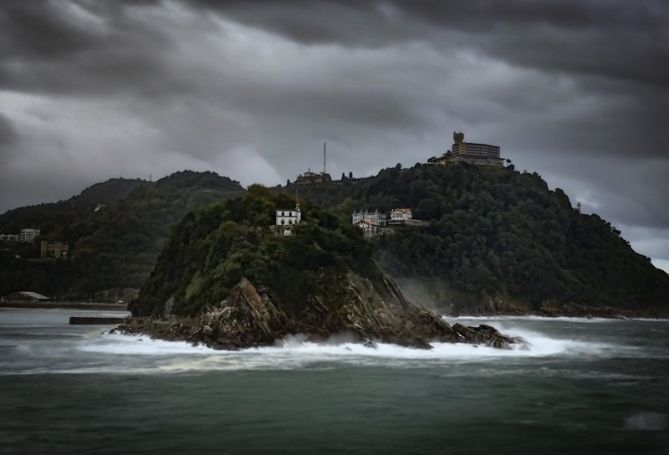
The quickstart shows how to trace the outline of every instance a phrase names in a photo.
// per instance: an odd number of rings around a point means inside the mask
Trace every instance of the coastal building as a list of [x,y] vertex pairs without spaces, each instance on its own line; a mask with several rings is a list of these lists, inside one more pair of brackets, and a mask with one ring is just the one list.
[[17,242],[21,241],[20,240],[20,235],[18,234],[0,234],[0,241]]
[[288,226],[298,224],[301,220],[301,212],[299,204],[297,204],[294,210],[276,210],[276,226]]
[[502,167],[504,162],[500,155],[500,146],[478,143],[464,142],[464,134],[461,132],[453,132],[453,138],[454,142],[450,151],[438,158],[431,159],[429,163],[445,165],[460,163],[467,163],[481,166]]
[[406,221],[412,219],[412,210],[408,208],[397,208],[391,210],[390,217],[391,221]]
[[362,221],[372,224],[376,225],[380,225],[384,224],[387,220],[387,216],[381,213],[377,210],[373,211],[359,211],[353,212],[352,217],[352,224],[357,224]]
[[64,258],[68,256],[69,250],[69,243],[59,242],[61,241],[51,242],[44,240],[41,241],[40,256],[43,258],[51,257],[52,258]]
[[20,240],[21,242],[32,243],[36,237],[40,236],[40,229],[29,228],[25,228],[21,230],[20,235]]
[[391,210],[390,217],[388,224],[394,226],[400,225],[421,227],[422,226],[427,226],[429,223],[426,221],[415,219],[413,217],[412,210],[409,208],[397,208]]
[[353,224],[362,230],[364,236],[368,238],[376,236],[380,234],[380,228],[378,224],[374,224],[364,220],[361,220]]
[[385,214],[378,211],[361,211],[353,212],[352,217],[352,224],[359,227],[362,230],[365,237],[370,237],[395,233],[395,227],[402,226],[413,226],[417,227],[429,225],[427,221],[413,219],[412,210],[408,208],[395,208],[390,211],[390,218]]
[[276,211],[276,220],[275,225],[277,230],[285,236],[290,236],[293,234],[292,227],[300,223],[302,219],[301,209],[299,203],[297,203],[294,210],[288,210],[284,209]]

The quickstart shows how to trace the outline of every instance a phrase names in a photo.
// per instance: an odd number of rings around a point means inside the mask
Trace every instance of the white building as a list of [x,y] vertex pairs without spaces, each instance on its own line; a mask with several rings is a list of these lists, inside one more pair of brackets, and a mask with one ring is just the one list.
[[20,242],[20,235],[16,234],[0,234],[0,241]]
[[294,210],[276,210],[276,226],[291,226],[300,223],[301,219],[301,212],[299,204],[297,204]]
[[412,213],[411,209],[407,208],[397,208],[391,210],[390,217],[390,221],[408,221],[412,219]]
[[368,211],[360,211],[352,213],[352,224],[356,225],[363,221],[377,226],[385,223],[386,219],[386,215],[381,213],[377,210],[372,212]]
[[364,220],[361,220],[354,224],[362,230],[365,237],[373,237],[379,234],[379,224],[374,224]]
[[40,229],[26,228],[25,228],[21,230],[20,235],[20,241],[30,243],[34,241],[34,239],[40,235]]

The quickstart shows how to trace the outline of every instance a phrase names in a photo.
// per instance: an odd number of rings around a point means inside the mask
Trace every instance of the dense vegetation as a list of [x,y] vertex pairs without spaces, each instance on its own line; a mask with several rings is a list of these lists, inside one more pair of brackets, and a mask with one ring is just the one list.
[[291,209],[295,202],[291,197],[257,186],[252,186],[245,197],[231,200],[188,214],[175,229],[154,270],[133,307],[133,313],[141,315],[161,313],[167,301],[171,313],[189,315],[201,313],[206,305],[218,304],[229,295],[231,289],[244,277],[260,289],[268,289],[275,303],[289,314],[298,315],[317,296],[325,306],[341,304],[339,300],[346,274],[350,271],[373,280],[380,280],[380,272],[372,261],[372,245],[365,241],[358,229],[347,223],[341,223],[330,213],[308,206],[301,207],[306,221],[295,227],[295,235],[286,237],[271,230],[276,209]]
[[648,258],[635,253],[614,227],[597,216],[577,213],[562,190],[551,191],[538,174],[520,173],[508,168],[492,169],[465,165],[449,166],[417,165],[410,169],[391,168],[383,170],[373,178],[301,188],[304,197],[324,207],[331,207],[343,221],[356,209],[378,209],[384,211],[397,207],[413,207],[415,218],[431,221],[428,228],[408,229],[396,235],[382,237],[376,243],[377,259],[395,276],[437,277],[454,289],[483,297],[510,296],[527,304],[530,309],[537,309],[541,304],[564,303],[637,309],[669,307],[669,278],[666,273],[653,267]]
[[12,210],[0,216],[0,233],[14,233],[25,227],[41,228],[43,239],[64,241],[70,244],[70,258],[54,260],[35,259],[39,254],[39,246],[4,242],[0,254],[0,295],[22,289],[35,290],[53,297],[76,299],[113,299],[118,293],[102,291],[113,289],[139,288],[150,273],[170,231],[189,211],[227,198],[242,195],[244,190],[237,182],[210,172],[201,173],[183,170],[155,182],[137,180],[115,179],[94,185],[70,200]]
[[[182,269],[189,276],[174,276],[167,288],[161,290],[155,277],[146,284],[143,299],[157,304],[174,295],[178,310],[188,314],[201,302],[222,299],[242,274],[278,291],[280,298],[299,306],[301,296],[290,292],[328,285],[317,275],[300,273],[305,267],[322,265],[336,274],[337,265],[371,270],[366,258],[372,253],[377,264],[397,278],[433,279],[473,301],[521,302],[527,311],[555,304],[573,304],[649,311],[669,308],[669,276],[651,265],[649,259],[634,252],[616,229],[596,215],[579,214],[561,189],[551,191],[537,173],[519,173],[510,168],[490,169],[464,165],[451,166],[417,165],[410,169],[388,168],[369,178],[300,186],[300,197],[322,210],[307,206],[304,211],[319,222],[299,226],[300,235],[285,241],[262,232],[261,226],[272,224],[274,207],[292,205],[296,186],[280,188],[275,196],[257,187],[248,198],[226,202],[195,213],[189,211],[244,194],[238,183],[212,173],[180,172],[154,183],[144,181],[115,179],[92,187],[68,201],[14,210],[0,216],[0,232],[13,233],[24,227],[39,227],[47,239],[69,241],[72,259],[45,261],[25,258],[37,255],[37,246],[5,243],[0,250],[0,295],[24,288],[63,298],[100,297],[100,290],[120,288],[139,288],[151,272],[173,226],[183,219],[154,274],[171,274]],[[350,224],[351,211],[362,209],[387,211],[397,207],[411,207],[416,218],[431,222],[428,227],[408,229],[364,243]],[[98,203],[107,205],[95,212]]]

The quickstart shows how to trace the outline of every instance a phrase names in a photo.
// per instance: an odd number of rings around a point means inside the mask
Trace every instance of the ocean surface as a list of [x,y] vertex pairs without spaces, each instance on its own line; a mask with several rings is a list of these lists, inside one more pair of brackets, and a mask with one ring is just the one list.
[[430,352],[383,344],[374,349],[348,343],[343,338],[319,346],[294,336],[268,348],[224,352],[178,343],[106,333],[110,327],[68,326],[68,317],[83,311],[0,309],[0,453],[117,453],[320,454],[331,453],[364,454],[669,454],[669,321],[633,320],[514,318],[456,319],[468,324],[489,323],[505,333],[524,337],[530,343],[529,349],[503,350],[465,345],[437,344]]

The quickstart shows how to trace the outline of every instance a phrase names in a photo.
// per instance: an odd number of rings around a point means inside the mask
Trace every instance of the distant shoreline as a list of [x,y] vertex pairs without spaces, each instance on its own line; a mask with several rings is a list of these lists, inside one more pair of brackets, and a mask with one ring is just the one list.
[[31,309],[79,309],[102,310],[110,310],[127,311],[127,304],[117,304],[98,302],[68,302],[64,301],[42,302],[7,301],[0,301],[0,308]]

